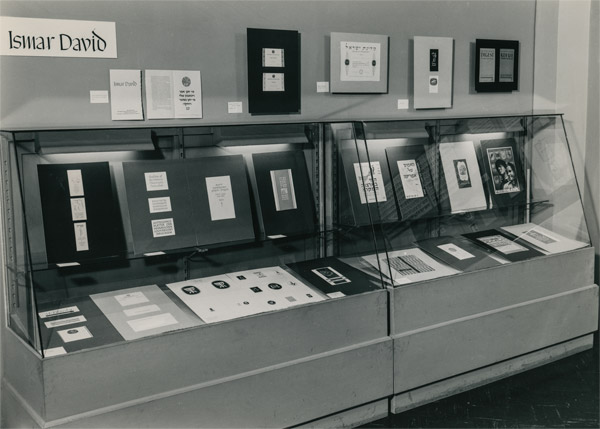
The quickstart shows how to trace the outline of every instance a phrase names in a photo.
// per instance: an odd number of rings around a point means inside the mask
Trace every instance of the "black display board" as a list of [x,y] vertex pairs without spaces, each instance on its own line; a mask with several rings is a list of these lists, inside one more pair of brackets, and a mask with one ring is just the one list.
[[233,155],[188,159],[184,162],[190,188],[190,199],[193,209],[194,216],[193,220],[199,246],[226,242],[247,240],[255,238],[254,228],[245,163],[242,155]]
[[136,254],[141,254],[196,246],[197,243],[187,178],[183,160],[158,160],[156,161],[130,162],[123,163],[123,168],[134,248]]
[[482,140],[481,145],[484,166],[487,176],[488,189],[495,207],[504,207],[524,204],[526,199],[526,184],[519,153],[516,142],[512,137],[508,139]]
[[478,92],[510,92],[514,90],[518,90],[519,70],[519,41],[482,39],[477,39],[475,53],[476,57],[475,62],[475,90]]
[[386,156],[384,151],[370,151],[369,158],[363,157],[359,160],[358,152],[354,149],[344,149],[340,152],[354,219],[355,225],[368,225],[372,222],[392,222],[398,220],[398,213],[394,197],[394,193]]
[[125,252],[124,239],[121,217],[111,178],[110,168],[106,161],[96,163],[46,164],[38,164],[38,174],[47,256],[48,263],[68,263],[118,255]]
[[252,155],[261,211],[266,236],[291,235],[313,232],[316,226],[315,207],[305,159],[303,151],[284,151],[268,153],[257,153]]
[[116,343],[124,340],[102,312],[89,297],[83,297],[43,303],[38,303],[37,307],[39,319],[41,342],[45,357],[55,353],[60,354]]
[[250,114],[275,114],[300,113],[300,34],[296,31],[247,28],[248,98]]
[[402,220],[425,218],[435,216],[439,213],[433,182],[424,145],[411,145],[385,148],[395,194]]
[[363,272],[333,257],[329,257],[297,263],[288,264],[287,266],[315,287],[327,295],[331,297],[343,296],[360,294],[368,291],[381,289],[380,282],[378,287],[377,280]]
[[516,262],[529,259],[534,257],[543,256],[543,253],[536,250],[523,240],[519,239],[512,235],[497,229],[490,229],[492,230],[480,231],[462,235],[475,243],[496,254],[506,259],[511,262]]
[[489,256],[489,254],[484,248],[461,236],[444,236],[442,237],[433,238],[417,241],[416,243],[420,248],[448,265],[461,271],[473,271],[493,267],[501,264]]

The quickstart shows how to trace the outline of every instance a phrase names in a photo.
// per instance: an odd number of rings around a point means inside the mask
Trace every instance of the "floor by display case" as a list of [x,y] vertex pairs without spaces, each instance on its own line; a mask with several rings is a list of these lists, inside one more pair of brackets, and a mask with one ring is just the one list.
[[159,128],[2,132],[3,278],[8,321],[2,328],[6,420],[11,424],[32,427],[222,427],[355,426],[590,348],[598,324],[598,287],[593,284],[593,256],[561,115],[407,121],[308,123]]

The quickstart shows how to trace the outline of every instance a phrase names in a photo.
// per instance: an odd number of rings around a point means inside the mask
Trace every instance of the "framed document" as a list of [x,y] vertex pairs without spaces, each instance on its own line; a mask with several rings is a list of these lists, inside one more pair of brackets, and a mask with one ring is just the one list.
[[413,76],[414,82],[414,109],[445,108],[452,108],[453,82],[453,53],[454,39],[446,37],[428,37],[414,36],[414,47]]
[[476,39],[475,78],[475,90],[478,92],[510,92],[514,90],[518,90],[519,52],[519,41],[480,39]]
[[330,87],[332,93],[388,93],[388,59],[389,37],[384,35],[377,35],[346,33],[331,33],[330,38],[331,47],[330,52]]
[[248,97],[249,114],[277,114],[300,113],[300,34],[296,31],[247,28],[247,35]]

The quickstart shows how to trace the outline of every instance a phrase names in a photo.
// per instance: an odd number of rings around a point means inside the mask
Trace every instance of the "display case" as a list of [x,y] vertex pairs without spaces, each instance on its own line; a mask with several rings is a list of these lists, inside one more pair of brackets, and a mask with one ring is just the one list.
[[397,412],[590,348],[598,325],[598,287],[593,284],[593,255],[561,115],[526,116],[363,122],[359,121],[76,130],[24,130],[3,132],[1,145],[3,245],[2,273],[8,327],[2,326],[5,397],[8,423],[37,427],[194,427],[351,426]]
[[[330,126],[317,123],[172,128],[4,132],[2,144],[5,296],[8,312],[5,371],[11,406],[8,421],[19,422],[27,414],[32,426],[63,426],[244,427],[287,426],[310,422],[319,425],[351,409],[352,421],[386,415],[392,388],[392,342],[388,335],[388,296],[380,272],[359,257],[377,252],[373,230],[337,223],[337,160],[324,136]],[[356,138],[351,149],[358,158],[366,157],[366,148]]]
[[[598,287],[593,284],[593,254],[561,115],[529,116],[385,122],[356,122],[354,133],[367,148],[371,168],[368,179],[375,190],[369,203],[379,254],[362,256],[371,265],[380,269],[391,291],[390,327],[394,345],[394,394],[391,411],[398,412],[543,363],[592,346],[592,334],[598,327]],[[352,198],[347,217],[359,219],[363,201]]]

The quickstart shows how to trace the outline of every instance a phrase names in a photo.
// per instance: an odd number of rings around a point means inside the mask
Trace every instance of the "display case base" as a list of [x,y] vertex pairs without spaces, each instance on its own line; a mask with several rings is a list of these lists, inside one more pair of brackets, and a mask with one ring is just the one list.
[[593,347],[593,333],[582,337],[543,349],[526,355],[511,359],[483,368],[395,395],[390,401],[390,411],[395,414],[401,413],[411,409],[467,391],[496,381],[552,362],[589,349]]

